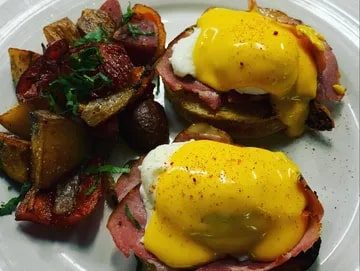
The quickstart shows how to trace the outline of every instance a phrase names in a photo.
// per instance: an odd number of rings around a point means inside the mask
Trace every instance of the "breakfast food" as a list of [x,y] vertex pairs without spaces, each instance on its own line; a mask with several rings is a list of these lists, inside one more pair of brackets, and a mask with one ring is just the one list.
[[301,175],[299,169],[284,153],[249,147],[236,146],[227,143],[229,136],[215,128],[200,123],[191,127],[179,135],[178,140],[184,139],[189,140],[190,134],[194,140],[159,146],[134,163],[129,174],[120,177],[116,188],[119,204],[112,214],[107,225],[118,248],[126,257],[133,253],[144,262],[145,270],[169,270],[186,268],[192,270],[306,270],[316,259],[320,245],[320,233],[323,208],[316,195],[309,187]]
[[[49,44],[41,46],[44,51],[40,54],[31,51],[13,48],[9,49],[12,75],[17,99],[19,103],[7,112],[0,115],[0,124],[11,133],[0,133],[0,169],[16,182],[23,183],[20,195],[0,205],[0,216],[10,214],[16,210],[15,220],[24,220],[52,226],[71,226],[91,214],[102,201],[106,188],[111,186],[111,174],[119,174],[129,171],[126,167],[109,165],[104,162],[120,137],[118,125],[127,125],[118,121],[122,110],[135,117],[129,128],[134,128],[132,142],[147,148],[167,143],[169,133],[164,109],[153,101],[154,97],[153,93],[154,65],[158,58],[165,50],[165,31],[159,15],[154,9],[140,4],[129,6],[123,14],[118,0],[108,0],[98,9],[85,9],[76,24],[66,17],[44,27],[43,32]],[[140,128],[156,125],[159,129],[152,140],[147,140],[149,134]],[[152,109],[153,119],[138,112],[138,108]]]
[[204,121],[227,131],[236,138],[266,136],[284,130],[291,137],[301,136],[307,126],[319,130],[331,130],[335,125],[325,104],[331,101],[340,101],[346,89],[338,83],[340,75],[334,54],[322,35],[309,26],[279,11],[258,7],[254,1],[249,1],[249,11],[245,11],[222,8],[211,8],[205,11],[194,26],[188,28],[172,41],[157,65],[157,71],[163,80],[168,98],[180,115],[191,122]]

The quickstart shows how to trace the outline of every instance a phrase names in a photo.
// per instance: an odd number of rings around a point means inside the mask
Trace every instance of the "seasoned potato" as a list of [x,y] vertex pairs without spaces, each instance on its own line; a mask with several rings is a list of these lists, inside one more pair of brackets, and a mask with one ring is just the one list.
[[132,76],[132,86],[124,89],[116,93],[106,97],[93,100],[88,103],[84,103],[80,104],[79,109],[79,115],[89,126],[94,127],[104,122],[114,115],[126,109],[127,106],[137,100],[141,97],[145,97],[147,95],[152,95],[153,86],[152,81],[154,76],[154,72],[149,72],[144,69],[144,67],[138,67],[134,68]]
[[42,100],[33,100],[26,103],[21,103],[15,106],[5,113],[0,116],[0,124],[4,127],[10,132],[24,139],[31,139],[31,133],[30,112],[37,110],[43,109],[47,109],[48,105],[46,101]]
[[149,151],[159,145],[169,143],[169,129],[167,120],[164,109],[160,104],[150,99],[141,102],[133,108],[126,111],[120,118],[120,127],[126,139],[133,148],[145,152]]
[[32,136],[31,140],[32,156],[32,167],[31,174],[34,184],[38,187],[43,188],[47,188],[58,181],[67,174],[79,166],[87,154],[88,144],[86,132],[85,128],[80,124],[72,120],[51,113],[47,111],[40,110],[31,113],[32,127]]
[[66,17],[48,25],[43,28],[43,32],[49,44],[50,43],[60,39],[64,39],[66,40],[71,44],[76,40],[80,38],[80,35],[78,30],[75,24],[67,17]]
[[28,50],[24,50],[15,48],[10,48],[9,47],[8,52],[10,58],[11,70],[12,77],[14,84],[15,85],[16,85],[20,77],[29,66],[32,63],[40,56],[39,54]]
[[134,89],[129,88],[122,91],[104,98],[101,98],[90,101],[88,104],[81,104],[79,109],[80,113],[80,116],[89,126],[94,127],[108,119],[112,116],[126,107],[134,95]]
[[30,142],[28,141],[22,140],[15,136],[7,133],[0,133],[0,169],[4,171],[9,177],[15,181],[22,183],[29,180],[30,162],[31,153],[30,150]]
[[97,30],[98,27],[101,27],[109,36],[113,35],[116,29],[116,25],[107,12],[101,10],[91,9],[85,9],[84,11],[83,9],[81,16],[78,20],[77,22],[77,26],[81,33],[86,34],[93,31]]

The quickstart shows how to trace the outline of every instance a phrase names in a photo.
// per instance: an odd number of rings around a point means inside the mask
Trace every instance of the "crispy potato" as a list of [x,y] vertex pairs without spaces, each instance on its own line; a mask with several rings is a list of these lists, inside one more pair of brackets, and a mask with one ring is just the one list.
[[101,27],[109,36],[113,35],[116,29],[116,25],[114,21],[113,21],[108,13],[102,10],[92,9],[84,9],[82,12],[81,16],[78,20],[76,25],[82,34],[86,34],[95,31],[99,27]]
[[149,73],[142,67],[134,68],[131,81],[133,82],[132,87],[127,88],[116,93],[106,97],[93,100],[86,104],[84,103],[80,104],[79,111],[80,116],[89,126],[94,127],[104,122],[117,113],[123,111],[128,105],[149,93],[152,93],[153,87],[152,82],[154,75],[153,71]]
[[48,188],[74,169],[79,166],[87,154],[88,147],[89,147],[85,128],[80,124],[72,120],[51,113],[47,111],[40,110],[30,113],[32,124],[32,136],[31,140],[32,156],[32,167],[31,174],[34,184],[40,188]]
[[60,39],[64,39],[66,40],[71,44],[76,40],[80,38],[80,34],[75,24],[67,17],[66,17],[48,25],[43,28],[43,32],[49,44],[50,43]]
[[80,111],[80,116],[89,126],[94,127],[105,121],[118,112],[124,109],[128,104],[132,98],[134,94],[134,89],[129,88],[104,98],[94,99],[96,100],[91,101],[87,104],[81,104],[79,109]]
[[28,141],[22,140],[15,136],[7,133],[0,133],[0,169],[4,171],[12,180],[22,183],[29,180],[30,162],[31,153],[30,150],[30,142]]
[[205,122],[210,124],[229,133],[235,140],[247,138],[258,138],[270,135],[285,129],[286,127],[279,119],[276,115],[269,116],[264,110],[263,104],[252,104],[251,108],[239,107],[222,106],[217,112],[213,112],[204,105],[196,96],[189,93],[173,92],[165,83],[165,88],[167,97],[172,103],[177,112],[188,121],[192,123],[197,122]]
[[49,104],[44,100],[40,99],[38,100],[33,100],[26,103],[21,103],[15,106],[5,113],[0,116],[0,124],[4,127],[10,132],[24,139],[30,140],[31,136],[31,125],[29,113],[33,111],[43,109],[47,109]]
[[10,48],[9,47],[8,52],[10,58],[11,70],[12,77],[14,84],[15,85],[16,85],[20,77],[29,66],[32,63],[40,56],[39,54],[28,50],[24,50],[15,48]]

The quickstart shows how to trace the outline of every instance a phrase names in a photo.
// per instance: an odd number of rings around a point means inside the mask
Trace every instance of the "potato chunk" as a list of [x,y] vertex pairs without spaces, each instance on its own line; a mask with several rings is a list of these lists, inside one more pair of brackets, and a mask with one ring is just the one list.
[[34,184],[40,188],[48,188],[52,185],[60,180],[73,170],[80,165],[83,160],[87,155],[88,145],[85,128],[81,124],[69,119],[51,113],[47,111],[40,110],[31,113],[32,127],[32,136],[31,140],[32,156],[32,167],[31,174]]
[[16,85],[20,77],[29,66],[32,63],[40,56],[39,54],[28,50],[24,50],[15,48],[10,48],[9,47],[8,52],[10,58],[11,70],[12,77],[14,84],[15,85]]
[[20,183],[24,183],[25,181],[29,180],[30,159],[31,155],[30,148],[30,142],[28,141],[22,140],[15,136],[7,133],[0,133],[0,169],[4,171],[11,179]]
[[75,24],[67,17],[66,17],[48,25],[43,28],[43,32],[49,44],[50,43],[60,39],[64,39],[66,40],[71,44],[76,40],[80,38],[80,35],[78,30]]
[[116,25],[107,12],[101,10],[91,9],[84,9],[82,12],[81,17],[78,19],[77,24],[78,29],[84,34],[90,33],[95,31],[100,27],[111,37],[114,33],[116,29]]
[[31,139],[31,133],[30,112],[37,110],[43,109],[47,109],[48,105],[46,101],[42,100],[33,100],[26,103],[22,103],[18,104],[5,113],[0,116],[0,124],[10,132],[24,139]]

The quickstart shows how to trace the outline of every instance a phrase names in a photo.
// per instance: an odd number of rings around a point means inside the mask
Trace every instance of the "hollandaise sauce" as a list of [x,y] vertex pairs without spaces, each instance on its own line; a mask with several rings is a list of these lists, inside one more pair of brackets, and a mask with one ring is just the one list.
[[280,118],[288,127],[288,134],[293,137],[302,134],[308,113],[309,100],[316,96],[317,82],[317,70],[313,58],[299,40],[299,36],[304,34],[312,36],[311,41],[317,42],[317,48],[321,48],[321,40],[310,27],[294,29],[278,23],[260,14],[256,11],[243,11],[220,8],[213,8],[204,13],[197,21],[197,26],[201,31],[193,50],[193,57],[195,68],[196,78],[220,92],[224,92],[234,89],[258,89],[270,94],[274,105]]
[[192,267],[212,261],[225,255],[247,256],[257,261],[271,261],[292,249],[303,236],[307,226],[307,219],[304,213],[307,202],[299,182],[300,175],[298,167],[281,152],[273,152],[259,148],[241,147],[206,140],[189,142],[178,149],[170,158],[169,167],[158,176],[155,192],[155,206],[146,228],[144,238],[144,246],[162,261],[171,267],[180,268]]

